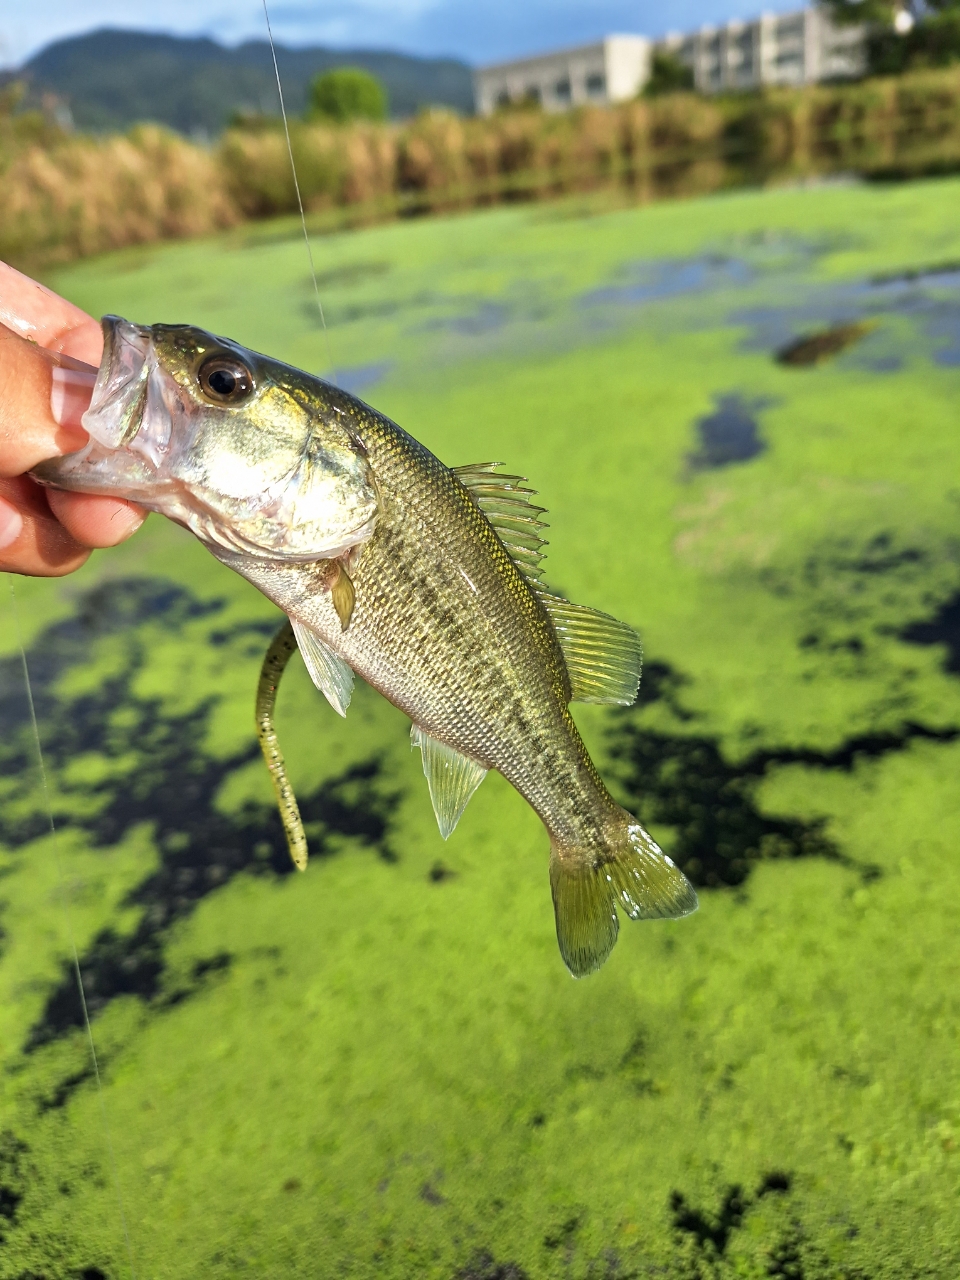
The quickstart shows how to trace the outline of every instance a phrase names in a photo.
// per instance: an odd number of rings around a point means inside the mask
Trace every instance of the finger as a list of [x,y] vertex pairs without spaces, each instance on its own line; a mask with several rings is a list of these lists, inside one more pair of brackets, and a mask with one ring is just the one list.
[[[54,517],[47,504],[42,489],[26,476],[12,479],[0,479],[0,526],[6,516],[8,533],[13,532],[14,536],[5,543],[0,535],[0,571],[36,576],[63,576],[80,567],[89,556],[89,549],[80,545]],[[19,533],[15,530],[19,521]]]
[[0,261],[0,323],[45,348],[72,356],[95,366],[99,365],[102,353],[102,333],[98,322],[82,310],[45,287]]
[[132,535],[143,523],[146,513],[132,503],[108,497],[93,496],[50,489],[47,493],[47,501],[53,514],[77,542],[87,547],[105,548],[115,546]]
[[[38,346],[0,325],[0,476],[19,476],[42,460],[78,450],[87,442],[88,435],[80,426],[76,411],[82,402],[71,395],[62,404],[64,423],[58,422],[53,413],[51,398],[54,388],[54,367]],[[72,371],[57,370],[59,383]]]

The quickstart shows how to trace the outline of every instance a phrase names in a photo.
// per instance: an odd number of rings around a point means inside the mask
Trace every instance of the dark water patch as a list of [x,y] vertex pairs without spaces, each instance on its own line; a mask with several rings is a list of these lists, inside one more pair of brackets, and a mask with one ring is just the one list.
[[505,305],[489,302],[484,302],[470,312],[429,322],[424,327],[428,329],[443,329],[465,336],[483,335],[499,331],[504,328],[510,317],[510,311]]
[[670,854],[688,877],[701,888],[742,885],[759,860],[820,857],[852,868],[867,882],[881,874],[879,867],[852,861],[826,834],[824,820],[765,815],[756,805],[758,783],[774,768],[792,765],[851,772],[861,759],[876,759],[907,749],[914,740],[950,743],[960,739],[960,728],[933,729],[910,721],[896,731],[853,736],[831,751],[796,747],[758,751],[734,765],[725,759],[718,739],[703,735],[675,735],[649,729],[637,721],[643,707],[661,696],[672,698],[681,681],[668,668],[654,687],[637,706],[616,714],[609,737],[612,757],[619,762],[627,807],[654,831],[660,826],[671,828],[674,834]]
[[871,576],[893,574],[926,564],[930,556],[926,548],[909,545],[898,545],[894,533],[888,530],[882,530],[872,535],[864,544],[840,543],[832,553],[808,558],[803,567],[804,580],[811,586],[818,586],[824,578],[833,578],[838,574]]
[[457,873],[438,860],[432,865],[427,877],[431,883],[438,884],[457,877]]
[[[316,285],[321,289],[339,287],[351,287],[371,279],[382,277],[390,272],[392,264],[385,260],[363,260],[341,265],[316,274]],[[312,290],[313,284],[312,277],[309,283]]]
[[431,299],[392,299],[388,298],[372,299],[367,302],[324,302],[322,317],[314,296],[300,303],[299,314],[315,328],[333,327],[368,319],[381,319],[390,318],[409,308],[422,304]]
[[[52,779],[56,825],[82,830],[94,847],[114,847],[137,825],[151,824],[160,864],[129,895],[124,905],[142,908],[133,931],[101,930],[79,960],[90,1015],[95,1015],[117,996],[133,995],[149,1002],[164,998],[165,948],[170,929],[208,895],[242,872],[281,877],[293,871],[275,807],[248,801],[234,813],[222,813],[215,799],[230,776],[260,755],[253,739],[225,758],[209,757],[206,747],[214,705],[212,698],[188,712],[172,713],[160,699],[138,696],[133,685],[146,660],[134,631],[118,667],[96,689],[72,696],[58,691],[72,670],[87,663],[95,641],[143,621],[140,605],[162,628],[177,634],[187,621],[215,614],[223,606],[196,601],[185,589],[154,580],[134,579],[103,584],[82,598],[75,616],[45,629],[30,646],[29,660],[46,767]],[[398,797],[383,786],[378,758],[351,767],[298,799],[313,857],[328,855],[339,837],[353,837],[389,858],[386,830]],[[34,786],[34,747],[19,658],[0,661],[0,719],[7,731],[0,745],[0,776],[8,802],[0,807],[0,841],[14,848],[46,832],[47,821]],[[73,967],[66,963],[25,1046],[32,1050],[84,1023]],[[100,757],[107,775],[95,783],[73,784],[67,768],[80,755]],[[230,962],[221,956],[199,961],[189,984],[171,995],[182,1000]]]
[[[806,1280],[807,1273],[805,1268],[802,1247],[802,1237],[799,1228],[793,1227],[770,1249],[767,1267],[767,1275],[773,1280]],[[844,1271],[843,1275],[851,1280],[867,1280],[866,1276]]]
[[833,357],[859,342],[871,331],[871,326],[863,322],[854,322],[835,326],[797,338],[780,349],[776,354],[777,362],[790,367],[811,367]]
[[262,620],[249,620],[237,622],[229,627],[208,632],[207,640],[211,644],[218,647],[228,645],[242,636],[249,636],[262,642],[264,650],[279,628],[280,622],[276,617]]
[[733,1233],[741,1227],[749,1210],[762,1199],[772,1194],[788,1194],[792,1185],[792,1174],[776,1171],[763,1176],[754,1195],[747,1194],[740,1184],[732,1184],[722,1193],[718,1207],[712,1211],[694,1207],[680,1191],[672,1191],[669,1202],[673,1228],[677,1235],[691,1238],[697,1250],[713,1257],[724,1256]]
[[[771,352],[781,358],[796,344],[800,355],[820,356],[816,345],[804,350],[798,343],[807,340],[802,331],[811,330],[810,339],[834,333],[840,337],[864,339],[879,316],[903,317],[914,322],[918,341],[916,347],[939,363],[950,365],[960,362],[960,271],[947,270],[898,274],[866,281],[846,281],[830,285],[814,284],[798,279],[791,285],[789,306],[764,302],[736,309],[727,316],[729,324],[750,327],[751,333],[741,346],[743,350]],[[904,354],[900,350],[887,350],[880,354],[888,358]],[[854,334],[858,325],[866,326],[859,335]]]
[[895,355],[886,355],[872,358],[868,357],[861,357],[857,362],[857,366],[871,372],[884,374],[898,372],[903,369],[905,362],[904,357]]
[[722,1256],[725,1252],[732,1232],[741,1226],[748,1202],[740,1185],[735,1183],[726,1190],[716,1211],[711,1213],[692,1207],[681,1192],[673,1191],[669,1201],[673,1228],[678,1234],[692,1237],[698,1249],[703,1250],[709,1245],[712,1252]]
[[[152,820],[162,865],[128,896],[126,905],[142,907],[142,916],[133,931],[120,933],[110,926],[100,931],[79,960],[89,1014],[93,1017],[118,996],[134,996],[149,1002],[177,1003],[199,989],[211,970],[196,975],[193,985],[164,994],[165,949],[171,926],[191,913],[200,901],[242,872],[283,877],[293,872],[278,816],[272,806],[248,803],[236,814],[224,815],[213,806],[222,783],[237,768],[256,757],[257,747],[219,763],[198,754],[196,737],[173,732],[167,742],[176,759],[163,755],[150,761],[134,795],[113,796],[105,811],[95,818],[74,820],[98,845],[115,845],[134,824]],[[384,842],[388,820],[396,801],[377,787],[378,762],[368,762],[298,798],[313,858],[328,856],[333,836],[354,836],[374,848]],[[28,1052],[84,1024],[73,967],[65,962],[60,976],[26,1042]]]
[[70,1098],[81,1086],[96,1079],[95,1073],[91,1064],[81,1069],[69,1074],[58,1081],[54,1089],[49,1094],[39,1099],[38,1108],[41,1114],[51,1111],[62,1109]]
[[582,1217],[578,1214],[566,1219],[560,1224],[545,1235],[543,1241],[543,1246],[549,1250],[555,1250],[565,1247],[569,1249],[572,1245],[582,1225]]
[[635,1034],[619,1063],[618,1074],[624,1079],[635,1094],[641,1097],[659,1095],[663,1088],[650,1072],[648,1065],[648,1053],[649,1049],[648,1036],[645,1030],[640,1029]]
[[734,309],[727,316],[728,323],[735,327],[745,327],[750,331],[739,345],[744,352],[760,352],[773,356],[797,340],[798,331],[825,329],[849,322],[851,313],[857,310],[846,291],[837,290],[835,295],[819,296],[787,306],[761,304]]
[[938,345],[933,358],[936,363],[945,367],[960,367],[960,304],[941,303],[934,310],[926,326],[927,336]]
[[653,831],[664,825],[675,830],[669,854],[693,883],[701,887],[739,886],[758,861],[776,858],[820,857],[843,862],[841,850],[825,835],[823,822],[764,815],[755,804],[755,789],[763,770],[730,764],[722,757],[717,740],[704,737],[678,737],[638,727],[625,717],[613,742],[612,753],[622,764],[627,807]]
[[[861,249],[865,246],[862,238],[848,232],[828,232],[812,235],[804,235],[781,229],[763,228],[727,239],[725,246],[728,252],[743,259],[755,271],[778,276],[810,269],[820,258],[842,252]],[[838,182],[830,185],[849,185]]]
[[719,255],[707,255],[690,259],[641,261],[627,264],[620,269],[625,282],[590,290],[582,294],[577,300],[584,307],[613,306],[634,306],[691,293],[709,291],[748,283],[754,276],[753,268],[741,259]]
[[953,287],[960,287],[960,261],[948,260],[942,262],[903,269],[895,272],[877,274],[871,277],[869,283],[873,286],[880,286],[921,281]]
[[946,651],[944,656],[943,669],[951,675],[960,675],[960,592],[941,605],[935,615],[926,621],[912,623],[900,632],[900,638],[908,643],[924,646],[943,645]]
[[696,424],[700,440],[700,448],[687,456],[688,467],[694,471],[713,469],[748,461],[763,452],[767,446],[760,436],[756,413],[772,403],[768,400],[749,401],[736,394],[717,396],[715,412],[698,420]]
[[355,395],[376,385],[395,368],[395,360],[384,360],[335,370],[335,383],[341,389]]
[[461,1269],[455,1273],[453,1280],[530,1280],[528,1272],[518,1263],[510,1261],[498,1262],[491,1252],[484,1250],[479,1252]]
[[9,1129],[0,1130],[0,1246],[4,1242],[7,1228],[14,1224],[26,1191],[25,1157],[29,1149],[26,1143]]
[[231,968],[235,957],[229,952],[221,952],[201,959],[192,964],[187,981],[175,987],[164,995],[162,1003],[167,1007],[171,1007],[182,1002],[196,994],[218,976],[224,976]]

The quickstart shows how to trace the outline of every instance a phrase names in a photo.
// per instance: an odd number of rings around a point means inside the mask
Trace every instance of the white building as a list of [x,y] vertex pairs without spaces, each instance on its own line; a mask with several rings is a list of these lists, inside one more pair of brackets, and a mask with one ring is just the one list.
[[866,72],[866,26],[835,26],[821,8],[809,8],[782,15],[767,14],[748,22],[733,21],[721,27],[705,27],[693,35],[671,35],[657,44],[657,49],[669,52],[693,70],[696,89],[703,93],[750,89],[764,85],[794,86],[829,80],[856,78]]
[[604,104],[627,100],[636,96],[649,77],[652,43],[643,36],[613,35],[595,44],[481,68],[474,73],[475,104],[478,114],[489,115],[500,106],[525,100],[537,101],[548,111],[560,111],[586,103]]
[[538,101],[546,110],[559,111],[584,103],[606,104],[635,98],[649,78],[652,52],[669,52],[693,70],[695,88],[702,93],[753,89],[765,85],[793,86],[828,80],[855,78],[866,72],[866,26],[835,26],[819,6],[781,15],[766,14],[749,22],[735,21],[687,35],[671,35],[655,43],[641,36],[611,36],[596,44],[478,69],[473,76],[477,114],[488,115],[504,104],[526,100]]

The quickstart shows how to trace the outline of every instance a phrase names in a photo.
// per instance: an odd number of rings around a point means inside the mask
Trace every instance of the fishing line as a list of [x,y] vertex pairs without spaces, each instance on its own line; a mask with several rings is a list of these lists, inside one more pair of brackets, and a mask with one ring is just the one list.
[[335,384],[336,380],[331,351],[331,346],[321,299],[314,259],[306,222],[303,202],[296,168],[276,51],[268,8],[266,0],[262,1],[274,70],[289,159],[299,211],[304,240],[306,247],[317,306],[321,321],[331,381]]
[[64,921],[68,938],[92,1066],[96,1082],[102,1126],[117,1198],[131,1276],[136,1280],[135,1262],[106,1108],[102,1081],[75,938],[69,910],[67,889],[45,766],[28,662],[21,629],[13,576],[8,574],[16,641],[19,647],[32,732],[35,745],[43,798],[49,832],[52,841]]

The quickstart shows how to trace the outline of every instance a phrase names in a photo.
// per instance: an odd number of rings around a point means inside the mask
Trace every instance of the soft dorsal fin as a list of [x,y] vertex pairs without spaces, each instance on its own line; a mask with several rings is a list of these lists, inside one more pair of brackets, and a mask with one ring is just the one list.
[[354,681],[354,672],[312,629],[295,619],[291,619],[299,650],[313,682],[340,715],[344,717],[351,700]]
[[453,472],[467,489],[496,531],[504,546],[524,575],[534,583],[539,577],[546,543],[539,531],[547,526],[539,518],[546,510],[531,503],[530,499],[537,492],[525,486],[525,477],[495,474],[501,463],[483,463],[453,468]]
[[639,687],[642,665],[642,649],[639,636],[631,627],[601,612],[575,604],[538,586],[535,592],[548,613],[560,643],[570,680],[572,701],[607,704],[630,705],[635,701]]
[[411,746],[421,748],[423,768],[441,836],[446,840],[456,827],[470,799],[485,777],[487,770],[481,765],[428,735],[415,724],[411,728]]

